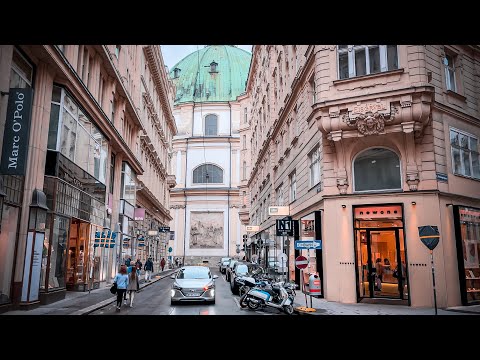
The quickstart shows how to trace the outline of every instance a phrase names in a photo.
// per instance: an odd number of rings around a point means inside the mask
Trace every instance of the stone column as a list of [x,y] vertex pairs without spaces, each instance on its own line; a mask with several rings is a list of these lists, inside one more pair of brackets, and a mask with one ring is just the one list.
[[34,94],[31,119],[27,162],[24,185],[24,191],[21,212],[19,233],[16,256],[13,296],[13,300],[16,304],[20,301],[25,255],[30,205],[34,189],[38,189],[43,190],[45,165],[50,115],[52,90],[53,86],[54,72],[47,63],[40,62],[37,67],[35,82],[36,85]]

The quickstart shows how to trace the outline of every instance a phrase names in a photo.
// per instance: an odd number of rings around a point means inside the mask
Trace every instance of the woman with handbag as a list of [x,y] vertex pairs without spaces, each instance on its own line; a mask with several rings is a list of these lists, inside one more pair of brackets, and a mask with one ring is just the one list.
[[121,265],[119,272],[114,278],[114,282],[117,286],[117,303],[116,310],[120,312],[122,301],[122,299],[127,290],[129,280],[128,278],[126,265]]

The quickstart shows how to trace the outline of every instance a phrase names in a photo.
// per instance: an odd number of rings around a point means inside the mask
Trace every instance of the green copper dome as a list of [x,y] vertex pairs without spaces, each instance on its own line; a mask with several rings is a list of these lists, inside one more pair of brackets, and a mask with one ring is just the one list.
[[187,56],[175,65],[170,72],[170,76],[173,80],[176,86],[176,91],[175,104],[190,102],[211,102],[232,101],[245,90],[246,83],[251,59],[251,54],[243,49],[228,45],[209,45]]

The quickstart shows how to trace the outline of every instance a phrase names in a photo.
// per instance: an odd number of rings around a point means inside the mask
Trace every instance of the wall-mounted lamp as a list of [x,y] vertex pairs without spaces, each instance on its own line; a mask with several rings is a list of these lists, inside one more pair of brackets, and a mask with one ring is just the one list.
[[346,207],[347,206],[343,204],[342,207],[343,208],[345,209]]
[[446,205],[447,207],[452,206],[454,205],[450,203],[447,203]]
[[412,205],[416,205],[416,202],[414,201],[411,202]]

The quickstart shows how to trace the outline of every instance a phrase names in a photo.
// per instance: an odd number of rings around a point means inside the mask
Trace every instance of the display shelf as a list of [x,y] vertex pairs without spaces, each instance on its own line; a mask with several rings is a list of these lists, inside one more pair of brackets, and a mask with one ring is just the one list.
[[467,293],[475,293],[480,292],[480,289],[477,289],[473,290],[467,290]]
[[480,277],[476,277],[470,278],[466,277],[466,280],[480,280]]

